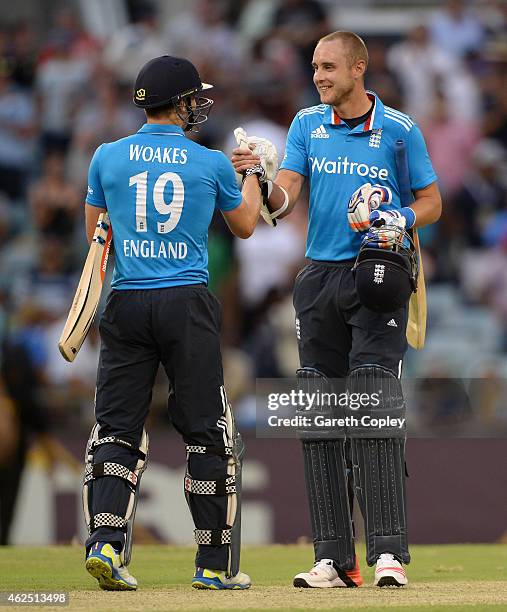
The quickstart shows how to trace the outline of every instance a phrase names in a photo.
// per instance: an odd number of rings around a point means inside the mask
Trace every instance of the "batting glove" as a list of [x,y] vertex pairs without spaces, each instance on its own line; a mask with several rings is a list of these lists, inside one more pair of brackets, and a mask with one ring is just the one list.
[[278,171],[278,156],[276,148],[273,143],[264,138],[252,136],[249,138],[243,128],[236,128],[234,132],[239,147],[243,148],[250,149],[249,145],[253,145],[253,152],[260,157],[259,167],[263,170],[259,170],[256,166],[249,170],[253,170],[250,174],[254,173],[258,175],[261,183],[268,181],[274,181]]
[[365,240],[370,242],[372,246],[376,246],[380,248],[391,248],[396,244],[402,244],[404,235],[404,230],[414,225],[416,217],[414,212],[409,206],[401,209],[384,211],[375,210],[371,212],[369,218],[371,225],[370,229],[367,234]]
[[370,214],[382,204],[390,204],[392,199],[391,190],[387,187],[365,183],[352,194],[348,204],[348,222],[353,231],[358,232],[367,230],[370,226]]
[[414,210],[409,207],[405,207],[398,209],[392,209],[383,211],[375,210],[370,213],[369,220],[372,225],[380,226],[383,225],[397,225],[401,227],[401,219],[405,220],[402,228],[407,229],[413,227],[416,221],[416,215]]

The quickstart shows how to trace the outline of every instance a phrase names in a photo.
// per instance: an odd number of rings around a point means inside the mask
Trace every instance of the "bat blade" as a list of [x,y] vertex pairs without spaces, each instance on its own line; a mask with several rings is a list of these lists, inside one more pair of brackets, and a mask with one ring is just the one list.
[[417,230],[414,230],[413,235],[414,244],[419,263],[419,268],[417,284],[417,291],[411,295],[409,303],[409,313],[407,325],[406,335],[408,343],[415,349],[423,349],[425,342],[427,315],[426,289],[425,284],[423,264]]
[[[419,269],[417,283],[417,291],[412,294],[409,303],[409,313],[406,332],[407,342],[415,349],[422,349],[425,342],[427,314],[426,293],[423,264],[417,230],[415,227],[411,232],[414,245],[419,264]],[[412,203],[413,197],[410,185],[408,162],[405,142],[402,139],[395,142],[395,158],[398,174],[401,205],[408,206]]]
[[98,219],[97,225],[69,313],[67,320],[58,343],[59,350],[65,360],[72,362],[78,353],[88,333],[97,311],[105,275],[112,237],[112,231],[107,213],[102,213]]

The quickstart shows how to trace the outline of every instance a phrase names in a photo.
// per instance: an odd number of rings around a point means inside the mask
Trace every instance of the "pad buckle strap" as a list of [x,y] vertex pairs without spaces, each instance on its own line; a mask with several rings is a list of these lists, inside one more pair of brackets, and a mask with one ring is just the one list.
[[104,444],[116,444],[125,448],[127,448],[137,454],[140,459],[146,460],[146,454],[129,442],[121,439],[115,436],[109,436],[92,441],[89,446],[88,453],[93,453],[96,447],[100,446]]
[[100,527],[109,527],[121,529],[125,529],[127,525],[127,521],[122,517],[109,513],[99,513],[91,518],[89,529],[89,535],[94,531]]
[[101,462],[103,463],[89,464],[85,465],[85,473],[84,482],[85,484],[92,480],[106,476],[112,476],[124,479],[131,487],[136,488],[138,480],[138,475],[126,467],[120,464],[112,462]]
[[232,529],[216,530],[203,530],[195,529],[194,532],[195,536],[195,540],[198,545],[224,545],[231,544]]
[[236,476],[232,475],[227,478],[215,480],[198,480],[194,479],[187,473],[185,477],[184,486],[186,492],[201,495],[227,495],[236,493]]
[[228,446],[204,446],[190,445],[186,445],[186,450],[187,454],[189,453],[208,454],[212,454],[222,456],[233,456],[233,448]]

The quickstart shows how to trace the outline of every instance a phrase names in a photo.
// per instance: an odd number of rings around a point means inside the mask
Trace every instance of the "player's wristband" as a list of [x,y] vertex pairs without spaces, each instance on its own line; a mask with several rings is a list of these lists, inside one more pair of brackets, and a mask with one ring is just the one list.
[[406,222],[406,227],[407,229],[411,228],[415,225],[416,221],[416,214],[414,210],[410,207],[404,207],[398,210],[398,212],[405,218]]
[[253,174],[257,175],[259,182],[263,182],[263,178],[265,177],[265,173],[264,169],[261,164],[258,164],[248,169],[244,172],[243,177],[243,183],[247,177],[253,175]]

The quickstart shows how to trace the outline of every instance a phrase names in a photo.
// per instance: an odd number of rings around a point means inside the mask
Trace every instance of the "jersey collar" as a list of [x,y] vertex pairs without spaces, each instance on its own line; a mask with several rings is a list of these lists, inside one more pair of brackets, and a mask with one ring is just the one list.
[[145,123],[138,131],[137,133],[163,134],[166,135],[175,135],[184,136],[184,132],[182,128],[176,125],[160,124]]
[[[375,129],[381,129],[383,125],[384,115],[384,106],[381,100],[373,91],[367,90],[366,92],[370,100],[374,101],[374,107],[372,112],[367,121],[357,126],[350,132],[358,132],[369,131]],[[328,105],[325,116],[326,120],[326,123],[333,125],[342,125],[344,124],[331,105]]]

